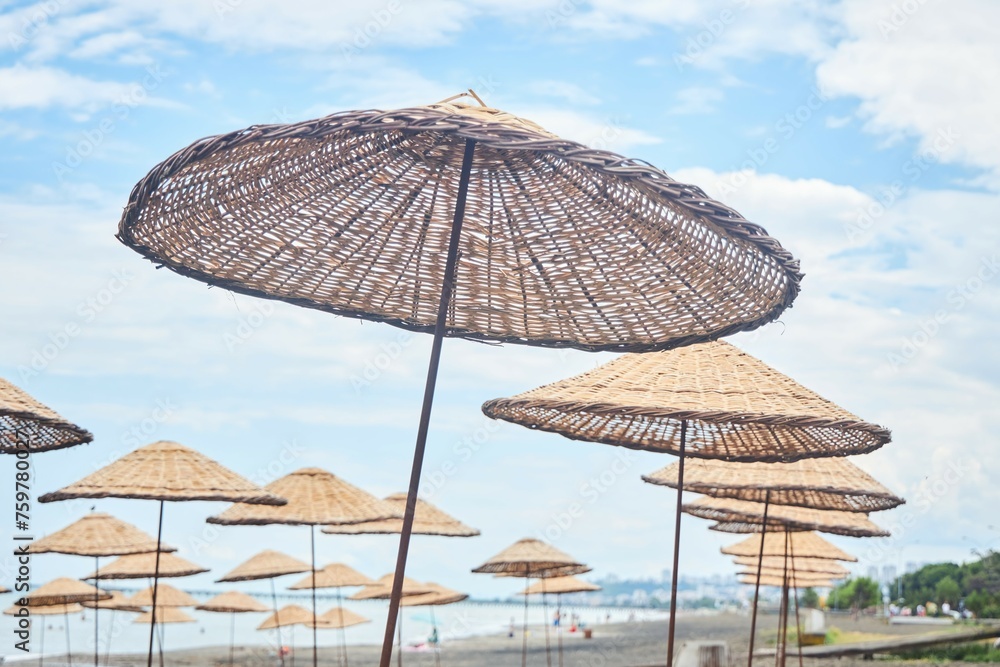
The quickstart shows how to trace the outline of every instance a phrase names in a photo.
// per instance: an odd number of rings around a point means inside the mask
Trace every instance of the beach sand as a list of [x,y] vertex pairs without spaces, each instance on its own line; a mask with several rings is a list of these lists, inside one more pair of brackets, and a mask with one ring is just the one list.
[[[593,639],[587,640],[577,635],[564,639],[564,667],[639,667],[665,664],[666,621],[598,625],[592,627]],[[521,637],[519,630],[513,638],[503,635],[476,637],[448,642],[440,653],[443,667],[520,666]],[[727,641],[733,667],[745,666],[748,643],[749,619],[746,615],[722,614],[678,616],[677,625],[678,646],[689,640],[706,639]],[[228,664],[228,646],[217,646],[198,649],[166,652],[165,667],[221,667]],[[848,616],[828,617],[828,624],[846,632],[885,634],[919,634],[928,632],[927,628],[908,626],[890,626],[880,619],[862,617],[856,622]],[[277,660],[260,649],[236,648],[236,665],[243,667],[275,667]],[[530,632],[528,643],[528,665],[546,665],[544,628],[536,626]],[[378,664],[379,646],[349,646],[350,666],[369,667]],[[808,667],[851,667],[872,664],[857,657],[846,657],[841,659],[805,660]],[[776,616],[761,616],[758,622],[758,647],[772,643],[775,634]],[[404,651],[403,664],[413,667],[431,667],[435,657],[429,652]],[[146,655],[112,656],[114,667],[145,667]],[[338,649],[326,647],[319,650],[319,663],[325,667],[338,665]],[[294,661],[298,667],[311,667],[312,649],[299,646]],[[768,667],[774,663],[773,658],[756,658],[754,667]],[[89,665],[87,656],[75,655],[74,664]],[[906,661],[906,667],[920,667],[932,664],[918,661]],[[798,659],[790,653],[787,664],[797,666]],[[554,633],[551,638],[553,648],[552,665],[556,664]],[[290,659],[286,659],[286,667],[292,667]],[[938,662],[935,667],[947,664]]]

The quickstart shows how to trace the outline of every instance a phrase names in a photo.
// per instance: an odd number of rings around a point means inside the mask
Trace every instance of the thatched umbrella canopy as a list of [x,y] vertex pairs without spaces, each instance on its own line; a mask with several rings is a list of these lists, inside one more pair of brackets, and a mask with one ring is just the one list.
[[[176,607],[169,607],[165,606],[156,608],[155,617],[155,624],[190,623],[197,622],[194,618],[190,616]],[[149,624],[153,623],[154,615],[152,611],[147,611],[139,615],[133,622],[137,624]]]
[[413,607],[422,606],[442,606],[457,603],[468,599],[469,595],[462,593],[432,582],[427,582],[424,586],[432,591],[428,593],[420,595],[405,596],[400,605]]
[[265,630],[299,624],[311,623],[315,617],[310,611],[298,605],[291,604],[283,607],[260,623],[257,628],[259,630]]
[[122,556],[95,571],[82,579],[99,579],[103,580],[149,578],[156,576],[163,578],[190,576],[209,571],[204,568],[171,553],[159,553],[159,564],[156,563],[157,553],[144,553]]
[[[54,604],[42,606],[32,606],[30,610],[31,616],[39,616],[60,615],[64,616],[66,649],[66,663],[72,667],[72,660],[69,621],[69,614],[75,614],[83,611],[83,607],[78,603],[70,603],[68,604]],[[39,652],[39,665],[44,665],[44,655],[45,623],[40,623]],[[12,616],[19,615],[22,609],[21,605],[14,605],[4,610],[3,614]]]
[[[147,258],[185,276],[235,291],[434,334],[400,549],[398,581],[402,581],[443,336],[591,350],[645,351],[669,348],[752,329],[775,319],[797,296],[801,275],[797,261],[767,233],[695,187],[678,183],[652,166],[561,139],[532,122],[496,109],[458,104],[451,98],[437,104],[392,111],[354,111],[293,125],[257,126],[197,142],[158,165],[134,188],[119,225],[118,239]],[[393,624],[400,597],[397,590],[390,607],[380,667],[389,667]]]
[[[792,551],[799,558],[839,560],[846,562],[857,562],[857,558],[833,544],[815,532],[791,532],[788,536]],[[762,536],[759,532],[733,544],[720,549],[722,554],[740,557],[784,557],[786,536],[782,533],[769,533]]]
[[111,594],[103,591],[97,590],[92,586],[77,580],[63,577],[55,579],[23,595],[22,599],[26,600],[29,607],[76,603],[110,598]]
[[544,596],[549,593],[557,594],[557,615],[559,622],[557,633],[558,645],[558,665],[562,667],[563,663],[563,648],[561,639],[563,630],[561,606],[561,595],[570,593],[591,592],[601,590],[600,586],[579,579],[573,576],[560,576],[549,578],[541,578],[536,582],[517,594],[526,596],[538,594]]
[[[794,563],[795,569],[799,572],[848,576],[850,571],[831,559],[807,558],[796,556]],[[754,557],[734,557],[734,563],[738,566],[745,568],[761,566],[762,571],[784,569],[785,564],[784,558],[776,556],[769,556],[762,559]]]
[[335,607],[316,618],[315,623],[303,623],[308,627],[314,626],[319,629],[342,629],[370,622],[370,620],[355,613],[349,610]]
[[[181,590],[167,584],[161,584],[156,592],[157,598],[157,606],[168,607],[194,607],[198,605],[197,600],[187,593]],[[145,607],[152,605],[154,589],[149,587],[134,594],[128,601],[132,604]]]
[[[480,535],[480,531],[464,524],[423,499],[417,499],[412,529],[412,534],[454,537],[471,537]],[[407,497],[404,492],[385,497],[385,502],[396,509],[400,518],[352,524],[346,524],[324,527],[322,532],[330,534],[398,534],[402,532],[403,515]]]
[[[832,578],[826,575],[818,574],[811,576],[807,574],[796,575],[794,581],[790,581],[783,573],[761,575],[759,586],[786,587],[801,589],[808,588],[834,588],[837,584]],[[740,572],[739,579],[740,584],[756,585],[756,572]]]
[[219,613],[229,613],[231,618],[230,629],[230,667],[234,666],[235,626],[235,618],[237,613],[259,613],[269,611],[268,607],[254,598],[241,592],[235,591],[227,591],[212,598],[208,601],[195,607],[200,610]]
[[[390,599],[394,581],[394,573],[389,573],[380,578],[374,583],[351,595],[348,599],[355,600]],[[404,577],[401,589],[403,596],[427,595],[434,592],[434,589],[408,577]]]
[[[268,507],[238,503],[228,508],[220,514],[206,519],[210,523],[225,525],[268,525],[272,524],[305,525],[310,526],[311,563],[310,572],[316,572],[315,547],[315,526],[345,524],[351,524],[395,518],[399,516],[396,508],[331,473],[318,468],[303,468],[270,483],[265,488],[272,493],[288,499],[288,503],[281,507]],[[313,667],[318,665],[317,634],[314,627],[313,638]],[[312,616],[316,617],[315,589],[313,589],[312,602]]]
[[145,611],[144,606],[133,603],[130,598],[120,591],[110,591],[110,598],[99,600],[96,603],[92,600],[81,601],[80,603],[83,607],[137,613],[141,613]]
[[24,391],[0,377],[0,454],[28,455],[70,447],[91,442],[94,436],[88,431],[65,419],[46,406],[37,401]]
[[[889,533],[870,521],[865,513],[810,509],[800,507],[771,505],[766,516],[764,504],[723,498],[702,497],[695,501],[682,506],[682,511],[701,518],[729,524],[724,532],[760,532],[763,525],[767,525],[769,530],[788,531],[816,531],[854,537],[887,537]],[[710,529],[721,530],[718,525]]]

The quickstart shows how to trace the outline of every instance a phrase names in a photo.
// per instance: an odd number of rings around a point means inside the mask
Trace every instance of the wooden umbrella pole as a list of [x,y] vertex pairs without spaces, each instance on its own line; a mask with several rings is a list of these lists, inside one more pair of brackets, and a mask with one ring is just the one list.
[[795,610],[797,647],[798,651],[799,667],[803,667],[802,638],[801,640],[802,628],[799,610],[799,601],[797,593],[798,589],[796,571],[794,551],[794,547],[790,545],[791,571],[791,588],[794,599]]
[[280,659],[280,666],[284,667],[285,663],[281,635],[281,629],[276,596],[274,577],[269,577],[270,584],[271,588],[273,609],[277,623],[275,630],[277,639],[278,649],[277,651]]
[[39,657],[39,667],[43,667],[44,663],[44,642],[45,622],[43,617],[41,628],[40,638]]
[[442,283],[442,287],[429,362],[422,408],[416,441],[406,504],[401,531],[393,583],[379,667],[390,667],[396,619],[399,608],[406,563],[426,443],[443,339],[447,326],[447,315],[454,286],[459,244],[470,179],[475,143],[473,139],[466,139],[465,148],[448,251]]
[[543,622],[545,630],[546,652],[546,659],[547,667],[552,667],[550,641],[548,620],[547,613],[545,583],[545,579],[541,578],[542,594]]
[[785,667],[786,660],[787,640],[787,628],[789,609],[788,584],[788,562],[790,534],[786,527],[785,534],[784,561],[782,594],[783,610],[779,619],[780,623],[779,632],[780,638],[779,667]]
[[147,667],[152,667],[153,657],[153,647],[155,634],[158,586],[158,579],[163,522],[164,508],[164,501],[160,500],[158,528],[157,535],[157,549],[155,559],[152,598],[152,612],[147,660]]
[[342,661],[345,667],[348,667],[348,659],[346,643],[346,629],[344,626],[343,607],[341,588],[339,585],[337,588],[338,610],[338,615],[340,627]]
[[107,633],[108,634],[105,655],[105,663],[110,665],[110,659],[111,643],[113,638],[113,634],[115,617],[115,610],[112,606],[111,611],[109,627]]
[[234,610],[231,613],[230,642],[229,659],[230,667],[234,667],[234,652],[235,630],[235,620],[236,614]]
[[675,623],[679,560],[679,552],[681,528],[681,510],[683,491],[687,424],[687,420],[682,420],[681,425],[677,494],[675,513],[675,525],[672,580],[671,585],[670,614],[668,628],[667,667],[672,667],[674,651]]
[[[526,667],[527,638],[528,628],[528,595],[524,595],[524,609],[522,635],[522,667]],[[528,588],[530,583],[530,564],[527,564],[526,581],[525,587]]]
[[765,499],[761,537],[761,541],[759,552],[752,611],[750,637],[747,667],[752,667],[759,597],[759,592],[764,552],[764,544],[767,532],[767,524],[769,507],[770,489],[765,492]]
[[318,651],[316,617],[317,606],[316,595],[316,583],[315,579],[316,571],[315,542],[315,525],[310,525],[311,566],[311,572],[312,612],[313,620],[312,624],[313,646],[313,667],[318,667]]
[[559,622],[557,629],[558,661],[558,667],[563,667],[563,648],[562,643],[563,621],[561,610],[561,593],[557,593],[557,615]]
[[96,585],[101,581],[97,576],[99,573],[99,556],[94,556],[95,566],[95,587],[94,600],[95,604],[94,611],[94,620],[95,624],[94,633],[94,666],[98,667],[99,661],[99,634],[98,611],[99,596],[100,592]]
[[67,662],[69,667],[72,667],[72,658],[70,636],[68,617],[68,611],[64,609],[64,619],[66,639],[67,653]]
[[402,610],[399,611],[400,617],[397,624],[398,645],[397,658],[397,663],[398,667],[402,667],[402,648],[403,650],[402,641],[402,627],[401,616]]

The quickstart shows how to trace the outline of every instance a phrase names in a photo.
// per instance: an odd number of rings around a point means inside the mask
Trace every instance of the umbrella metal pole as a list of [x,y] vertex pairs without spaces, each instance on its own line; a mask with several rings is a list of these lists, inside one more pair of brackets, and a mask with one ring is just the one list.
[[41,626],[39,654],[39,667],[43,667],[44,663],[44,643],[45,621],[43,617]]
[[164,509],[164,501],[160,500],[158,528],[157,535],[157,549],[155,559],[152,598],[152,614],[150,628],[149,643],[147,661],[147,667],[152,667],[153,657],[153,646],[155,634],[157,603],[158,580],[160,557]]
[[230,667],[234,667],[234,649],[235,627],[235,619],[236,615],[235,611],[231,612],[230,642],[230,646],[229,657]]
[[675,622],[679,559],[679,553],[681,526],[681,510],[683,490],[687,424],[687,420],[682,420],[681,425],[677,494],[675,513],[675,528],[673,558],[673,566],[671,586],[670,613],[668,627],[667,667],[672,667],[674,652]]
[[67,662],[69,667],[72,667],[72,658],[70,636],[69,624],[68,619],[68,611],[64,611],[64,619],[66,639],[67,653]]
[[785,667],[785,663],[787,636],[787,625],[789,608],[788,587],[788,562],[790,534],[786,527],[785,534],[784,561],[783,574],[782,597],[782,608],[779,614],[779,629],[780,651],[776,651],[776,658],[778,667]]
[[558,667],[563,667],[563,648],[562,643],[563,621],[561,610],[561,593],[557,593],[557,616],[559,623],[556,629],[558,650]]
[[313,667],[318,667],[318,652],[317,637],[316,614],[316,587],[315,576],[316,570],[315,547],[315,525],[310,525],[311,564],[311,577],[312,607],[313,623],[312,621],[313,647]]
[[[528,632],[528,595],[524,594],[524,609],[522,635],[522,667],[526,667],[527,636]],[[530,563],[527,567],[526,580],[526,590],[530,583]]]
[[547,667],[552,667],[549,631],[546,602],[545,579],[541,578],[542,592],[543,621],[545,630],[546,650],[546,657]]
[[796,634],[799,663],[799,667],[803,667],[802,641],[801,640],[802,628],[799,610],[799,602],[797,592],[798,588],[797,584],[796,569],[795,565],[794,548],[790,546],[791,564],[791,590],[794,597],[796,626],[797,630]]
[[402,667],[402,653],[403,649],[402,642],[402,622],[401,617],[402,611],[400,608],[399,613],[399,617],[397,623],[397,636],[398,640],[397,663],[398,667]]
[[440,667],[440,647],[441,637],[437,632],[437,624],[435,618],[433,605],[430,605],[430,611],[433,633],[437,640],[434,647],[435,667]]
[[277,624],[275,629],[276,633],[278,648],[277,652],[278,652],[281,667],[284,667],[285,663],[281,636],[280,615],[279,617],[274,581],[274,577],[269,577],[272,596],[272,603]]
[[107,644],[105,654],[105,663],[109,665],[110,663],[110,657],[111,643],[113,638],[115,615],[115,609],[113,606],[111,609],[110,626],[107,632],[108,635],[107,640]]
[[338,615],[340,627],[342,660],[345,667],[348,667],[348,660],[346,642],[346,629],[344,626],[343,609],[341,587],[337,586],[338,611]]
[[765,499],[761,537],[761,542],[759,551],[751,621],[750,640],[747,666],[752,667],[759,596],[759,592],[763,558],[764,554],[764,545],[767,532],[767,524],[769,507],[770,489],[765,492]]
[[466,139],[453,222],[444,272],[421,413],[416,441],[406,504],[401,531],[393,583],[379,667],[390,667],[393,639],[402,591],[403,581],[426,443],[443,339],[447,326],[447,315],[454,286],[459,244],[470,179],[475,143],[473,139]]
[[[97,584],[100,580],[98,577],[95,581],[95,586],[94,603],[95,601],[94,614],[95,625],[94,634],[94,666],[98,667],[99,661],[99,635],[98,614],[99,592],[97,588]],[[99,572],[99,556],[95,556],[95,577]]]

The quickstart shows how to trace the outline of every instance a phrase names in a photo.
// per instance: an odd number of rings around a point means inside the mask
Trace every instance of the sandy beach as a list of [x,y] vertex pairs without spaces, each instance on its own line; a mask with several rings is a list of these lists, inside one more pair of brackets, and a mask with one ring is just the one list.
[[[599,667],[606,666],[639,667],[663,664],[666,644],[666,621],[652,621],[594,626],[592,640],[574,636],[564,639],[564,663],[566,667]],[[680,644],[690,640],[725,640],[729,647],[731,665],[745,664],[749,618],[743,615],[724,613],[720,614],[679,616],[676,635]],[[512,639],[505,634],[470,638],[449,642],[442,650],[440,664],[453,667],[469,667],[485,665],[520,665],[521,638],[517,632]],[[220,646],[169,652],[164,656],[166,667],[213,667],[228,664],[228,647]],[[928,632],[927,628],[888,625],[881,619],[863,617],[856,621],[847,615],[828,619],[828,625],[849,633],[900,634],[919,634]],[[546,665],[544,629],[536,626],[529,635],[528,665]],[[236,648],[236,664],[248,667],[269,667],[277,663],[261,649],[248,650]],[[349,646],[350,664],[358,666],[377,665],[379,646]],[[433,653],[406,650],[403,664],[417,667],[434,665]],[[758,646],[773,642],[775,619],[774,615],[760,617]],[[864,662],[861,658],[849,658],[805,661],[814,667],[847,667]],[[112,666],[131,667],[145,665],[145,655],[122,655],[112,657]],[[338,665],[338,650],[326,647],[319,650],[319,663],[325,667]],[[307,647],[299,647],[294,663],[303,667],[311,663],[311,650]],[[756,658],[755,665],[762,666],[773,664],[773,658]],[[88,656],[74,655],[74,663],[87,664]],[[909,660],[906,665],[916,667],[929,663]],[[551,635],[554,665],[555,636]],[[293,667],[288,659],[285,667]]]

